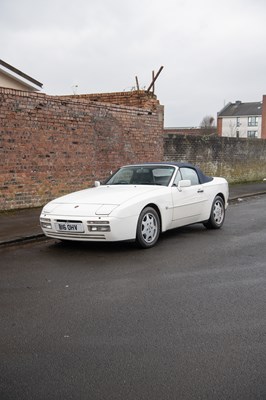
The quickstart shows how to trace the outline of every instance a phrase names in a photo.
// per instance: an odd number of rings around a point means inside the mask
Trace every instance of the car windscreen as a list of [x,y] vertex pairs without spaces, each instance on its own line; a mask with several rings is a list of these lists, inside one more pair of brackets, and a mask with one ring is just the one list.
[[171,179],[175,170],[175,168],[171,166],[130,166],[126,167],[123,167],[117,171],[114,175],[105,182],[106,185],[157,185],[168,186]]

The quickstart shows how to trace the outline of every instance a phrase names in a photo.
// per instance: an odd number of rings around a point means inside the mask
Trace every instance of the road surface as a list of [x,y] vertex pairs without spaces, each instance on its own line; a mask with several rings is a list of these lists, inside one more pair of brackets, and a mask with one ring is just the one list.
[[216,232],[207,230],[200,224],[165,233],[156,247],[148,250],[140,250],[128,243],[113,244],[63,243],[53,240],[48,240],[3,248],[0,250],[1,264],[0,300],[1,304],[0,369],[0,399],[39,400],[59,399],[130,400],[237,399],[241,400],[266,399],[266,196],[260,196],[229,206],[224,227]]

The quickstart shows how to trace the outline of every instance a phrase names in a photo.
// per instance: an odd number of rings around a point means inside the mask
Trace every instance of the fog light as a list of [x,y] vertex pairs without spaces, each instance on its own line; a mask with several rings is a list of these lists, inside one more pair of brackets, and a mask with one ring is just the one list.
[[98,221],[87,221],[88,229],[91,232],[110,232],[111,230],[109,223],[109,221],[104,221],[100,220]]
[[88,228],[89,231],[92,232],[110,232],[110,226],[102,226],[98,225],[94,226],[93,225],[89,225]]
[[52,229],[51,219],[47,218],[40,218],[40,223],[42,228],[47,229]]
[[110,232],[111,228],[110,230],[110,226],[98,226],[98,230],[102,232]]

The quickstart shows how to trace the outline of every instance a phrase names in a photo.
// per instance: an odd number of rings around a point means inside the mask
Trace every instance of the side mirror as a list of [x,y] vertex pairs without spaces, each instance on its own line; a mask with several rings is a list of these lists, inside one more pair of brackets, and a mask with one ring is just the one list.
[[191,180],[182,180],[178,182],[178,187],[177,187],[180,192],[182,191],[182,188],[189,187],[191,186]]
[[95,181],[94,184],[95,187],[99,187],[101,185],[100,181]]

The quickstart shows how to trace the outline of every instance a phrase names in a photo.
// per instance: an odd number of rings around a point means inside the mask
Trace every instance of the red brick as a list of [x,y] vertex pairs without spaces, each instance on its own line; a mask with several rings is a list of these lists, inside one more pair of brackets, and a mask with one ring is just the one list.
[[[0,186],[6,188],[1,191],[0,204],[0,210],[25,207],[40,206],[53,198],[68,192],[86,187],[93,184],[94,180],[101,180],[109,175],[110,170],[114,170],[122,164],[144,161],[151,161],[163,159],[163,124],[159,120],[159,115],[163,113],[163,109],[154,95],[145,93],[144,91],[74,96],[50,96],[40,93],[32,93],[0,88],[1,116],[1,122],[0,165],[1,169]],[[148,115],[152,108],[152,115]]]

